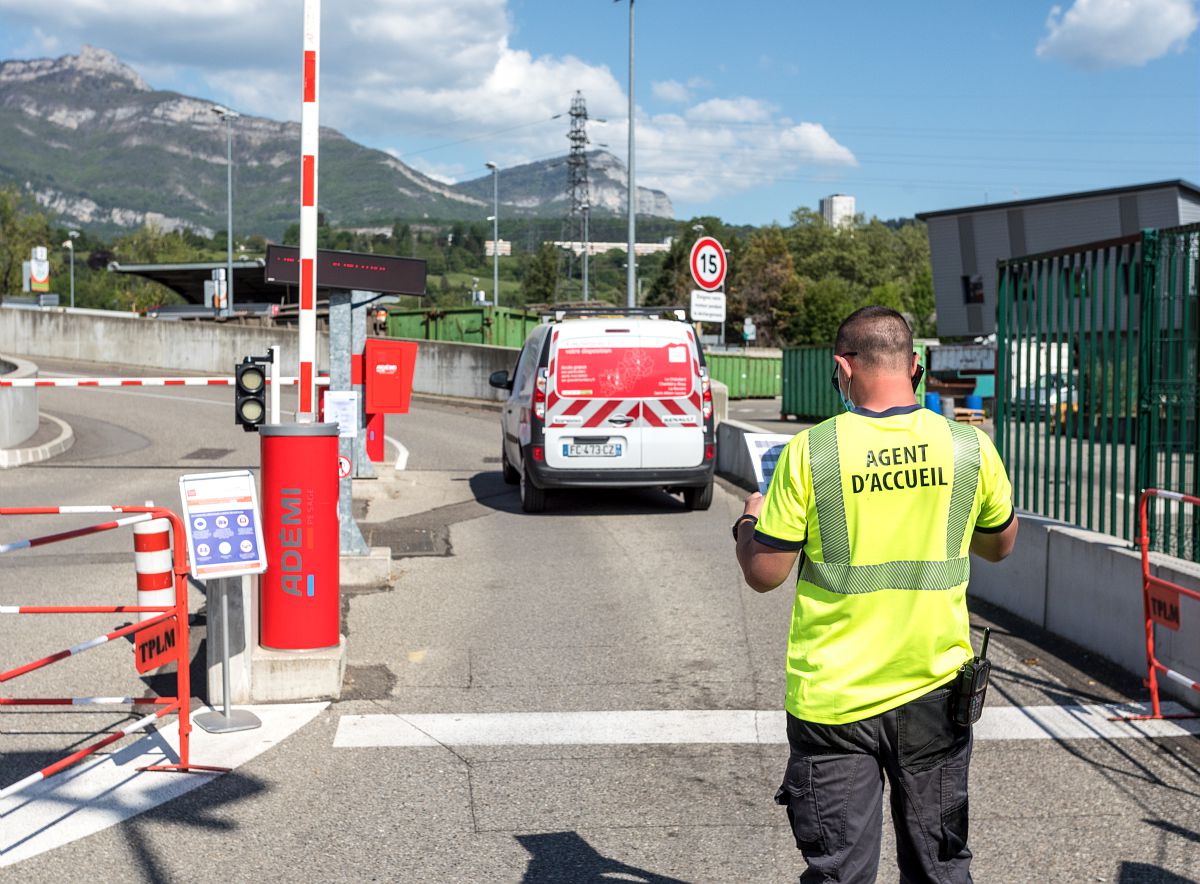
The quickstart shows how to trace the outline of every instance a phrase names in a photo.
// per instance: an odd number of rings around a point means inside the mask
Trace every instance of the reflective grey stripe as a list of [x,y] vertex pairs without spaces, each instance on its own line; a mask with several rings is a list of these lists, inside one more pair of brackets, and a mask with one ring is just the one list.
[[823,559],[827,562],[849,565],[851,558],[843,495],[837,439],[837,418],[821,422],[809,432],[809,455]]
[[962,557],[943,561],[897,561],[874,565],[852,565],[817,562],[807,557],[800,573],[800,578],[830,592],[842,594],[863,594],[885,589],[916,590],[948,590],[966,581],[969,576],[969,557]]
[[959,557],[978,486],[981,459],[978,435],[973,426],[951,422],[950,426],[954,452],[954,470],[947,526],[946,557],[950,559]]
[[977,489],[980,469],[979,438],[972,426],[947,421],[953,447],[953,476],[946,532],[946,559],[939,561],[897,561],[874,565],[852,565],[850,552],[837,443],[836,420],[829,420],[811,429],[809,439],[809,453],[823,562],[806,557],[800,571],[799,578],[831,592],[843,594],[860,594],[886,589],[915,590],[948,590],[969,579],[969,557],[960,555]]

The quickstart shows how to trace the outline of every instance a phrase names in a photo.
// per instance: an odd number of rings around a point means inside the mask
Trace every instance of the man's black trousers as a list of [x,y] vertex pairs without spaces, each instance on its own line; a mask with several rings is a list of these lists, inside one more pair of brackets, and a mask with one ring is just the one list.
[[883,776],[888,777],[901,880],[906,883],[963,884],[971,881],[969,866],[972,854],[968,848],[968,773],[972,741],[970,728],[954,724],[950,718],[950,689],[947,685],[876,717],[839,726],[805,722],[789,714],[786,727],[791,751],[784,780],[774,799],[786,808],[796,841],[808,864],[800,882],[874,883],[878,869],[882,831]]

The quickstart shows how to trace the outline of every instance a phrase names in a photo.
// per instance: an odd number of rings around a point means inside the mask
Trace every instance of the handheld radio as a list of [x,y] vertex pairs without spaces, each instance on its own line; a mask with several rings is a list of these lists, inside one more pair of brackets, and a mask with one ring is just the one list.
[[990,627],[985,627],[980,654],[962,665],[956,678],[952,694],[951,718],[955,723],[965,727],[976,723],[982,714],[990,673],[991,664],[986,658],[987,647],[990,636]]

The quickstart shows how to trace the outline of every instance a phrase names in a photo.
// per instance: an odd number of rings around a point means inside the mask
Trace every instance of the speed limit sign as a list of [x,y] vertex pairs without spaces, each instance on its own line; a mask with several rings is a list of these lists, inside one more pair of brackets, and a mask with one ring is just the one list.
[[705,290],[714,290],[721,287],[725,279],[727,267],[725,251],[715,238],[705,236],[698,239],[692,248],[690,260],[691,273],[698,286]]

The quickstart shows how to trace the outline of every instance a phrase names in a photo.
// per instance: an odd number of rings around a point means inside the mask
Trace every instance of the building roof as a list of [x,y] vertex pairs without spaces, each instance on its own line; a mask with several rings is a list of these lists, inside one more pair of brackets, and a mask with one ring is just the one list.
[[933,218],[956,215],[1027,207],[1042,204],[1126,194],[1173,187],[1190,192],[1196,199],[1200,200],[1200,187],[1182,179],[1173,179],[1164,181],[1113,188],[1054,195],[1036,198],[998,203],[989,203],[959,208],[917,213],[916,218],[923,221]]
[[[116,262],[110,263],[107,268],[110,272],[133,274],[156,282],[178,293],[190,303],[203,305],[204,301],[204,282],[211,279],[213,270],[227,268],[226,262],[208,262],[157,264],[123,264]],[[234,296],[237,302],[281,302],[287,289],[283,286],[265,283],[264,259],[233,261],[233,280]]]

